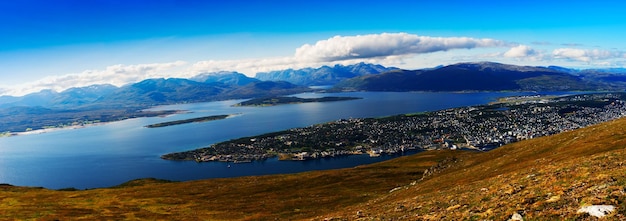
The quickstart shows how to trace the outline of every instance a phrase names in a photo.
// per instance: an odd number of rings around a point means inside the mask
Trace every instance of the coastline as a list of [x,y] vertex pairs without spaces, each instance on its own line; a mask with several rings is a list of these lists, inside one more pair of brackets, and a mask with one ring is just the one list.
[[86,124],[79,125],[75,125],[60,127],[56,127],[39,129],[27,131],[19,132],[9,132],[2,135],[4,136],[0,136],[1,137],[23,136],[28,135],[42,134],[52,132],[64,130],[75,129],[80,129],[93,126],[97,126],[104,125],[108,123],[117,122],[115,121],[111,121],[107,122],[102,122]]
[[[166,117],[178,114],[189,113],[189,111],[185,110],[171,110],[166,113],[158,114],[154,116],[149,116],[131,117],[123,119],[109,121],[103,122],[99,121],[91,123],[77,123],[76,125],[62,126],[57,126],[46,128],[36,129],[27,131],[15,132],[6,132],[0,133],[0,138],[17,136],[21,136],[41,134],[47,133],[64,130],[76,129],[80,129],[95,126],[100,126],[105,125],[111,123],[118,122],[126,120],[131,119],[146,117]],[[147,111],[143,110],[141,111]]]
[[[562,132],[618,118],[626,107],[622,101],[625,94],[607,93],[563,96],[519,96],[502,98],[498,101],[514,99],[510,102],[447,109],[421,114],[403,114],[380,118],[357,118],[343,119],[311,126],[267,133],[249,137],[243,137],[213,144],[199,149],[165,154],[160,157],[166,160],[192,160],[198,162],[223,161],[254,161],[276,156],[281,160],[304,160],[338,156],[356,153],[367,153],[371,156],[378,156],[383,153],[394,153],[408,149],[472,149],[487,151],[509,143]],[[476,123],[489,125],[471,132],[462,129]],[[402,142],[393,139],[389,137],[402,137]],[[597,117],[591,119],[587,118],[590,114]],[[407,136],[407,134],[421,134],[418,136]],[[438,132],[446,130],[445,134]]]

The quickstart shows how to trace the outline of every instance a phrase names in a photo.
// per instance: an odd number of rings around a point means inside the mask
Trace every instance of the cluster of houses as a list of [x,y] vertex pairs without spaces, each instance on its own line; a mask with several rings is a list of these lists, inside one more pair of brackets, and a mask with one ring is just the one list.
[[618,93],[606,93],[604,94],[591,94],[545,99],[541,97],[530,99],[510,99],[505,103],[449,109],[414,115],[401,115],[383,118],[366,118],[344,119],[332,122],[263,135],[247,140],[228,141],[211,146],[213,155],[208,152],[196,153],[195,158],[201,161],[224,160],[220,155],[228,155],[239,160],[253,160],[280,155],[289,156],[282,158],[288,160],[303,160],[351,154],[369,154],[374,157],[383,154],[390,154],[412,149],[469,149],[488,150],[516,141],[554,134],[580,128],[626,116],[626,105],[622,97],[626,95]]

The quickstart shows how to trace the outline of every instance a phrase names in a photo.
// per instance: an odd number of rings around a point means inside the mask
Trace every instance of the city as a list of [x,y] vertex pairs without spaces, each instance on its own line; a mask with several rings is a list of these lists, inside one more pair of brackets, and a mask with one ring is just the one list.
[[380,118],[367,118],[343,119],[332,122],[251,137],[247,137],[215,144],[209,147],[191,151],[164,155],[162,158],[172,160],[219,161],[239,163],[265,159],[278,156],[282,160],[303,160],[354,154],[369,154],[374,157],[383,154],[392,154],[412,150],[463,149],[486,151],[512,142],[546,136],[577,129],[626,116],[626,107],[623,93],[600,93],[555,97],[529,96],[504,98],[492,104],[479,106],[448,109],[433,112],[409,114]]

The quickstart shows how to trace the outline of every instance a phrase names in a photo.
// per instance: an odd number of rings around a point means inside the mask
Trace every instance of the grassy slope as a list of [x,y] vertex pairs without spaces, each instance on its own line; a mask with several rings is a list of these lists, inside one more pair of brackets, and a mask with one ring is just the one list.
[[526,220],[596,220],[585,214],[577,214],[577,210],[583,205],[607,204],[616,206],[618,210],[609,216],[608,220],[626,220],[626,118],[579,130],[508,145],[492,151],[469,157],[461,157],[459,162],[438,174],[417,184],[375,200],[348,208],[338,213],[324,216],[357,219],[356,211],[361,211],[362,218],[424,220],[506,220],[515,212],[522,214]]
[[[485,153],[453,151],[432,151],[371,165],[348,169],[292,174],[168,183],[155,180],[134,181],[120,187],[79,191],[58,191],[36,188],[0,186],[0,219],[22,219],[64,220],[69,218],[89,220],[110,219],[189,220],[227,220],[322,219],[335,218],[341,220],[368,219],[430,219],[434,220],[485,219],[505,220],[516,211],[529,220],[590,218],[575,212],[583,204],[610,204],[618,207],[618,211],[608,218],[623,219],[626,211],[626,118],[585,129],[513,144]],[[409,184],[421,178],[423,171],[436,163],[452,156],[460,160],[442,167],[447,168],[413,185]],[[405,187],[390,193],[392,188]]]
[[446,154],[425,154],[408,158],[400,158],[394,161],[347,169],[326,171],[314,171],[306,173],[237,178],[165,183],[157,180],[143,180],[133,181],[120,187],[77,191],[57,191],[38,188],[16,187],[5,186],[0,188],[0,220],[5,218],[63,220],[68,218],[89,220],[121,218],[131,219],[135,218],[153,220],[196,220],[200,219],[221,220],[272,220],[276,218],[287,219],[302,219],[330,213],[347,206],[356,204],[386,195],[390,189],[421,178],[422,172],[451,153]]

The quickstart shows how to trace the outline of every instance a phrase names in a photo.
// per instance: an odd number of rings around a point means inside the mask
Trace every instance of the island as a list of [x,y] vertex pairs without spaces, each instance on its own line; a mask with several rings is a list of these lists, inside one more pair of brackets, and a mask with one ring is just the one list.
[[184,124],[196,122],[204,122],[224,119],[230,116],[235,116],[232,114],[230,115],[215,115],[188,119],[180,120],[165,122],[154,124],[147,125],[144,127],[151,128],[156,128]]
[[336,97],[328,96],[330,97],[311,98],[287,97],[273,97],[259,98],[253,99],[246,101],[233,105],[234,106],[273,106],[283,104],[295,104],[302,103],[321,102],[344,101],[348,100],[363,99],[356,97]]
[[383,154],[393,154],[411,150],[468,149],[479,151],[487,151],[504,145],[522,140],[551,135],[592,125],[626,116],[626,93],[601,93],[534,99],[523,99],[513,102],[447,109],[438,111],[412,114],[405,114],[380,118],[363,118],[343,119],[301,128],[297,128],[217,143],[201,149],[163,155],[162,159],[173,160],[193,160],[199,162],[215,161],[232,162],[247,162],[275,157],[281,160],[305,160],[354,154],[368,154],[373,157]]

